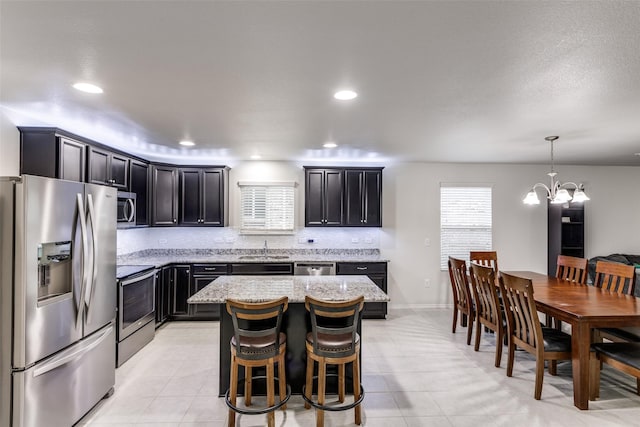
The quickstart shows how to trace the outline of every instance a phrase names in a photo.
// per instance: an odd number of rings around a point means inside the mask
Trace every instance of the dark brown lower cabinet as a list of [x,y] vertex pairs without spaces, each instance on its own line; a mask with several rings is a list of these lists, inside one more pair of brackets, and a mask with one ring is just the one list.
[[171,292],[173,281],[173,266],[167,266],[158,271],[156,278],[156,292],[155,297],[156,301],[155,314],[156,327],[158,327],[168,320],[170,314],[172,297]]
[[172,319],[184,319],[189,317],[189,307],[187,300],[190,295],[190,275],[191,265],[178,265],[173,267],[173,280],[171,292],[172,297],[170,315]]
[[[191,296],[210,284],[214,280],[222,275],[226,275],[228,269],[227,264],[192,264],[192,277]],[[220,316],[220,304],[192,304],[190,307],[190,314],[192,319],[207,320],[219,320]]]
[[[337,275],[366,275],[381,289],[386,293],[387,291],[387,262],[359,263],[343,262],[336,265]],[[370,319],[382,319],[386,318],[387,310],[387,302],[366,302],[361,318]]]

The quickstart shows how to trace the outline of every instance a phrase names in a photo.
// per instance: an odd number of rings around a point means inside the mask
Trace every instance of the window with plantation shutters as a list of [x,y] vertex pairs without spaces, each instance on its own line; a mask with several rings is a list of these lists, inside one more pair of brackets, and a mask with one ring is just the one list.
[[294,195],[295,183],[238,183],[241,195],[240,208],[240,222],[241,232],[246,233],[266,234],[273,233],[292,233],[294,229]]
[[442,185],[441,187],[441,198],[440,202],[441,214],[441,269],[446,270],[449,256],[469,261],[469,251],[474,250],[483,251],[492,249],[492,187]]

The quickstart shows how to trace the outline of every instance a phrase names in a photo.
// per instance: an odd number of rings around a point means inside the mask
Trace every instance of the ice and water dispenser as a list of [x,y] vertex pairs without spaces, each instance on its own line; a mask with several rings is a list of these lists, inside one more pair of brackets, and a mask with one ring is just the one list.
[[61,241],[59,242],[43,243],[38,245],[38,302],[44,302],[52,298],[72,292],[72,274],[71,241]]

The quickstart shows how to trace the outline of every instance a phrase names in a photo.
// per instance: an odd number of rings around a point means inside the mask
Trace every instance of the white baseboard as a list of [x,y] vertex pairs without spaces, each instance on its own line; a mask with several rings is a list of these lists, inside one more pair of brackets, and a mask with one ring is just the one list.
[[395,304],[393,305],[388,305],[389,310],[414,309],[450,309],[453,307],[452,304]]

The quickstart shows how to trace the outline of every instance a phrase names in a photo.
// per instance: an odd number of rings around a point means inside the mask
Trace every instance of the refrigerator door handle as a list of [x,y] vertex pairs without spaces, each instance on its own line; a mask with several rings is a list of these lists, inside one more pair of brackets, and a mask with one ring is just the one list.
[[81,288],[77,312],[76,325],[80,323],[84,309],[84,303],[86,291],[87,271],[87,266],[89,255],[87,228],[82,194],[78,193],[77,198],[78,215],[80,222],[81,233],[83,250],[82,255],[82,275]]
[[68,363],[78,359],[102,343],[109,335],[111,333],[112,327],[107,328],[89,344],[69,354],[65,355],[46,363],[42,366],[34,370],[34,377],[40,376]]
[[91,280],[88,289],[88,293],[86,296],[86,308],[87,318],[89,315],[94,293],[94,286],[97,279],[97,270],[96,261],[98,258],[97,254],[98,248],[98,242],[96,230],[95,211],[92,194],[88,194],[87,199],[88,217],[91,223],[91,243],[92,247],[91,266]]

